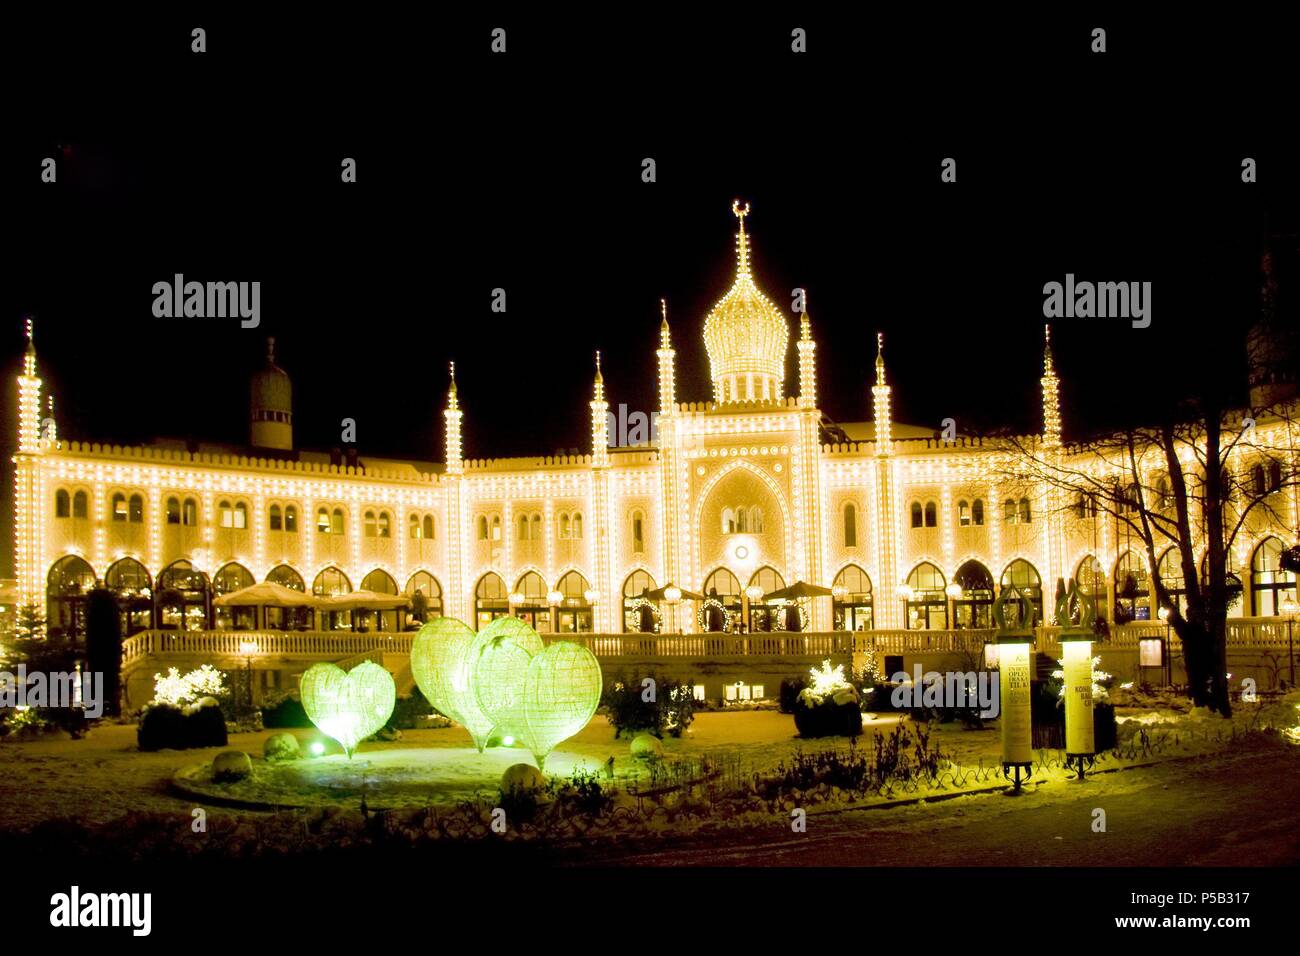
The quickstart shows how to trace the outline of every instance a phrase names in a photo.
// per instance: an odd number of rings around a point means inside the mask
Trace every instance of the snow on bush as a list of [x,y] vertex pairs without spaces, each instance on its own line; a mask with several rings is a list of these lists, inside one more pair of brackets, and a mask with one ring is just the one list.
[[152,703],[176,706],[184,706],[204,697],[221,697],[226,691],[223,674],[209,664],[204,665],[182,676],[176,667],[169,668],[167,675],[155,674],[155,693]]

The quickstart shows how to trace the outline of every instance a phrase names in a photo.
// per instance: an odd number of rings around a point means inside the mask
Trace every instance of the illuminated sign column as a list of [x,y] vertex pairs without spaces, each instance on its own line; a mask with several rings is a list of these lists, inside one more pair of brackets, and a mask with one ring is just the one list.
[[[1056,623],[1063,628],[1061,634],[1066,756],[1067,765],[1075,765],[1077,779],[1082,780],[1095,759],[1094,682],[1092,643],[1094,637],[1095,605],[1090,597],[1080,591],[1077,582],[1072,581],[1068,590],[1059,597],[1056,608]],[[1072,622],[1071,607],[1078,610],[1078,624]]]
[[[1014,792],[1020,792],[1022,771],[1026,778],[1032,774],[1033,754],[1031,698],[1033,630],[1022,623],[1033,621],[1033,606],[1029,598],[1013,587],[1005,587],[993,607],[998,626],[996,639],[1000,678],[999,691],[1002,764],[1004,776],[1012,777]],[[1013,601],[1019,603],[1019,614],[1013,628],[1006,625],[1007,605]]]

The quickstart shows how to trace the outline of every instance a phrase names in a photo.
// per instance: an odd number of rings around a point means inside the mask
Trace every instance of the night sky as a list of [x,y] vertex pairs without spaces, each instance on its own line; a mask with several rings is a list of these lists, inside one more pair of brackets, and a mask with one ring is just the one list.
[[[1029,52],[1019,115],[992,115],[1016,70],[1001,57],[975,82],[953,62],[929,82],[954,84],[934,108],[904,108],[888,96],[890,83],[911,81],[851,57],[794,69],[781,32],[727,35],[745,53],[741,68],[705,53],[719,37],[653,32],[626,62],[604,46],[585,64],[526,48],[544,32],[517,29],[508,67],[483,54],[415,62],[395,47],[388,73],[339,79],[329,96],[286,71],[267,95],[273,44],[248,40],[232,60],[163,59],[190,86],[183,97],[130,45],[99,89],[55,88],[68,112],[53,124],[33,118],[3,160],[9,268],[0,290],[0,356],[6,384],[0,440],[6,501],[11,496],[15,382],[23,349],[23,317],[34,316],[41,376],[55,392],[61,438],[131,443],[162,436],[241,444],[247,440],[247,383],[274,334],[279,363],[294,379],[296,445],[325,451],[339,445],[340,419],[356,419],[359,454],[441,461],[447,361],[456,360],[468,457],[587,451],[593,351],[600,348],[610,404],[654,410],[659,297],[666,297],[678,358],[678,400],[711,398],[701,323],[735,273],[733,198],[748,200],[757,284],[788,311],[790,288],[808,289],[824,410],[834,421],[868,420],[875,331],[884,330],[896,420],[935,427],[952,416],[963,433],[1039,427],[1043,283],[1064,278],[1153,282],[1153,326],[1140,331],[1121,320],[1059,320],[1053,330],[1067,438],[1131,419],[1207,374],[1244,382],[1244,350],[1224,347],[1221,333],[1259,310],[1259,257],[1266,241],[1296,247],[1298,164],[1267,121],[1208,123],[1225,91],[1202,73],[1204,112],[1154,116],[1133,110],[1124,86],[1141,66],[1122,50],[1084,88],[1066,91],[1060,80],[1086,58]],[[262,281],[262,322],[153,318],[151,285],[179,272],[196,281]],[[41,157],[59,158],[59,183],[38,182]],[[1258,158],[1261,183],[1239,182],[1243,155]],[[341,157],[358,159],[358,184],[339,183]],[[957,157],[958,183],[939,183],[939,160]],[[507,289],[507,314],[490,312],[492,288]],[[641,159],[656,159],[658,182],[641,182]],[[787,392],[798,388],[793,346],[789,351]],[[0,510],[0,536],[11,542],[9,506]],[[0,575],[11,574],[11,547],[0,548]],[[608,91],[616,76],[633,84],[627,96]],[[97,111],[125,89],[142,94]]]

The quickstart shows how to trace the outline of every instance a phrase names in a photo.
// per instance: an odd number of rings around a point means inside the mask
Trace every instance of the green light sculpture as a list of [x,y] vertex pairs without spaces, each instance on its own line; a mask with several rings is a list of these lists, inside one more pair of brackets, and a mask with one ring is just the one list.
[[565,641],[547,645],[528,623],[514,616],[495,619],[476,635],[460,621],[443,618],[424,624],[413,642],[411,664],[416,683],[432,705],[467,728],[481,753],[490,739],[516,738],[532,752],[540,769],[553,747],[582,729],[592,717],[599,702],[603,679],[598,661],[586,647]]
[[602,686],[602,678],[599,662],[587,648],[570,642],[558,642],[550,645],[533,657],[529,665],[523,700],[525,731],[522,738],[537,760],[539,769],[543,767],[545,757],[554,746],[580,731],[589,722],[599,703]]
[[396,688],[392,675],[383,667],[371,661],[363,661],[347,672],[333,663],[325,662],[314,664],[301,677],[300,689],[303,707],[308,717],[318,729],[341,744],[350,760],[359,742],[381,729],[387,722],[395,706]]
[[424,696],[438,711],[466,728],[479,752],[484,750],[492,728],[492,722],[479,707],[471,680],[469,653],[476,639],[474,631],[459,620],[441,617],[428,622],[421,627],[413,642],[411,654],[411,666],[414,679]]

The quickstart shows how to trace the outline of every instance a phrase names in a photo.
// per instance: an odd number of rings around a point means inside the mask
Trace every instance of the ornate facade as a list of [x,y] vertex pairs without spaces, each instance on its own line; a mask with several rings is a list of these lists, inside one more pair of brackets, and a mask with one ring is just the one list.
[[[713,399],[679,395],[672,333],[665,313],[658,338],[659,404],[655,439],[633,447],[610,446],[606,385],[597,367],[590,406],[591,454],[581,456],[464,460],[461,430],[473,427],[471,396],[463,410],[453,374],[443,414],[446,461],[438,463],[362,458],[342,459],[293,449],[292,388],[271,353],[252,386],[250,449],[241,453],[156,444],[130,448],[59,440],[51,405],[43,410],[35,347],[30,342],[18,384],[19,422],[15,501],[17,590],[23,603],[47,602],[49,626],[77,629],[80,596],[98,584],[118,592],[130,627],[212,627],[212,596],[267,578],[325,594],[358,589],[423,594],[431,611],[475,622],[511,612],[528,617],[541,630],[619,632],[647,624],[640,595],[670,585],[716,597],[734,619],[758,630],[785,624],[762,595],[800,580],[833,589],[833,598],[808,601],[810,630],[985,627],[996,590],[1012,582],[1040,598],[1059,579],[1078,578],[1114,621],[1155,618],[1146,558],[1117,521],[1047,488],[1011,487],[994,445],[894,422],[883,342],[878,335],[875,379],[862,390],[872,420],[827,428],[818,404],[814,328],[807,311],[797,316],[794,389],[786,379],[790,322],[755,283],[746,207],[736,206],[740,222],[735,283],[704,319]],[[1278,614],[1295,578],[1278,568],[1278,554],[1295,539],[1297,504],[1293,487],[1240,536],[1231,557],[1245,592],[1234,614]],[[1057,378],[1049,343],[1041,376],[1043,432],[1034,439],[1045,455],[1071,455],[1062,442]],[[693,602],[671,607],[654,602],[661,629],[692,632],[708,619]],[[1259,421],[1259,436],[1290,425]],[[1242,444],[1241,469],[1257,467]]]

